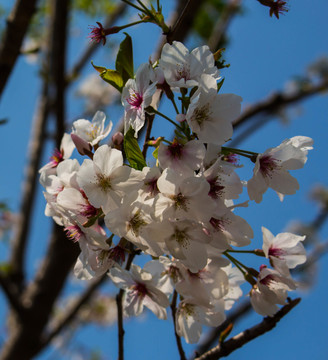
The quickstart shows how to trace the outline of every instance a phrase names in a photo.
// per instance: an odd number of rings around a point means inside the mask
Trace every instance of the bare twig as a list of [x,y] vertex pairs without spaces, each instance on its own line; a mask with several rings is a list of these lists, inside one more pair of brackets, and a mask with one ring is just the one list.
[[180,360],[186,360],[186,358],[184,350],[182,346],[181,339],[176,330],[176,310],[177,294],[176,289],[173,294],[173,296],[171,304],[171,310],[173,319],[174,331],[177,345],[180,356]]
[[230,339],[225,342],[220,344],[204,354],[194,360],[216,360],[229,355],[229,354],[256,338],[273,329],[280,320],[288,313],[302,300],[298,298],[291,301],[283,307],[272,317],[268,317],[264,318],[262,322],[242,332]]
[[7,20],[7,25],[0,46],[0,98],[19,55],[23,40],[26,33],[32,17],[35,12],[37,0],[31,0],[27,1],[23,0],[17,0],[14,7]]

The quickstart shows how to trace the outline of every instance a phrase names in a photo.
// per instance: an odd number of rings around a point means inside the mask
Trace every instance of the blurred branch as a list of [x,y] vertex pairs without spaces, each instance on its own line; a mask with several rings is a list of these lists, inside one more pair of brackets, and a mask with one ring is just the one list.
[[229,0],[227,4],[215,25],[211,34],[208,41],[208,45],[210,49],[213,53],[217,51],[230,23],[234,16],[240,8],[241,0]]
[[268,317],[264,318],[262,322],[242,332],[230,339],[220,344],[204,354],[194,360],[216,360],[229,355],[229,354],[256,338],[273,329],[280,320],[288,313],[299,303],[301,299],[297,298],[298,299],[291,300],[288,304],[284,306],[272,317]]
[[20,51],[24,37],[27,31],[33,15],[35,13],[37,0],[17,0],[7,20],[7,25],[0,46],[0,98],[20,53]]
[[99,277],[92,281],[84,292],[75,302],[67,312],[57,324],[53,328],[49,334],[45,335],[41,342],[39,349],[40,351],[44,348],[64,329],[73,321],[75,317],[78,313],[82,306],[89,302],[91,298],[94,294],[97,289],[101,286],[106,279],[108,279],[107,274],[105,274]]
[[16,286],[15,288],[10,281],[8,281],[7,277],[1,273],[0,274],[0,286],[2,289],[9,303],[12,308],[16,313],[18,316],[23,317],[24,313],[24,309],[20,300],[19,294],[17,292]]
[[52,1],[51,4],[50,12],[55,14],[52,18],[53,24],[49,25],[56,30],[51,33],[51,48],[50,69],[51,80],[50,85],[53,89],[50,94],[54,93],[53,107],[52,108],[55,114],[56,123],[55,130],[56,128],[55,138],[56,146],[59,150],[60,146],[61,140],[65,130],[65,87],[66,89],[65,72],[66,57],[68,22],[69,4],[70,0],[60,0],[56,1]]
[[266,99],[259,102],[251,106],[244,110],[240,117],[236,119],[233,123],[234,128],[236,128],[248,120],[256,115],[263,113],[268,114],[273,114],[277,112],[277,110],[284,106],[296,103],[309,97],[317,94],[323,91],[328,89],[328,80],[324,79],[319,84],[309,85],[308,84],[307,88],[291,94],[277,93],[272,95]]
[[66,281],[67,275],[71,269],[80,251],[78,244],[68,241],[62,228],[54,224],[54,229],[48,250],[42,264],[39,269],[34,281],[28,286],[22,295],[22,302],[26,310],[23,319],[15,319],[15,323],[10,328],[9,338],[2,348],[0,360],[29,360],[39,352],[41,335],[52,313],[53,306]]
[[45,141],[45,126],[49,111],[48,84],[46,79],[45,79],[42,86],[42,93],[39,102],[38,109],[34,118],[32,129],[32,133],[29,145],[28,162],[25,172],[25,177],[22,192],[20,211],[18,215],[12,242],[12,248],[10,262],[10,279],[16,284],[18,289],[22,288],[24,281],[24,260],[31,221],[32,213],[34,202],[35,192],[37,184],[38,174],[43,146]]

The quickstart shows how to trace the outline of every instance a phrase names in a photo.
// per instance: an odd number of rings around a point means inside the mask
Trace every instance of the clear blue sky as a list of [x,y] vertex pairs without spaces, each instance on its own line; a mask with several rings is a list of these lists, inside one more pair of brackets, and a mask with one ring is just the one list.
[[[225,55],[230,68],[224,71],[225,81],[222,92],[238,94],[243,97],[244,106],[266,97],[273,91],[283,89],[285,83],[294,76],[303,75],[308,64],[323,55],[328,56],[328,2],[324,0],[290,0],[290,12],[278,20],[268,17],[268,10],[253,0],[245,0],[245,14],[234,20],[229,30],[230,45]],[[287,197],[282,204],[273,192],[269,190],[261,204],[244,209],[240,213],[252,226],[255,233],[254,248],[261,246],[261,225],[266,226],[275,234],[283,231],[291,220],[311,221],[319,209],[307,197],[314,183],[322,183],[328,186],[328,172],[326,168],[328,154],[327,141],[328,99],[325,93],[303,102],[301,115],[293,116],[287,127],[275,119],[240,146],[248,150],[261,152],[270,147],[278,145],[286,138],[298,135],[311,136],[314,140],[314,149],[309,155],[309,160],[304,169],[293,173],[300,183],[300,191],[294,196]],[[317,278],[312,289],[305,293],[299,293],[303,299],[299,306],[280,322],[276,329],[247,345],[230,356],[233,360],[265,360],[303,359],[320,360],[328,358],[326,344],[328,337],[328,325],[327,283],[325,275],[328,271],[328,256],[320,261]],[[13,210],[19,209],[19,197],[24,165],[27,157],[28,138],[40,84],[37,75],[37,67],[29,65],[21,57],[14,71],[0,105],[0,118],[9,118],[8,124],[0,127],[0,136],[3,152],[0,162],[2,170],[0,194],[0,200],[7,200]],[[157,320],[150,312],[140,318],[129,320],[125,326],[126,359],[148,359],[165,360],[178,358],[174,340],[172,322]],[[75,345],[85,345],[102,350],[105,359],[117,359],[116,327],[106,328],[92,326],[81,331],[75,339]],[[36,211],[37,215],[32,231],[32,240],[28,255],[28,270],[31,277],[46,247],[48,221],[43,214],[45,204],[40,187]],[[135,69],[141,63],[147,61],[158,34],[153,25],[141,25],[135,30],[127,31],[133,36],[135,52]],[[86,42],[88,20],[74,19],[73,27],[82,33],[70,45],[68,62],[72,64]],[[74,120],[82,115],[83,110],[74,97],[70,95],[68,107],[69,119]],[[261,317],[255,314],[235,327],[234,334],[260,321]],[[111,57],[102,47],[94,58],[96,64],[110,66],[107,62]],[[40,360],[71,358],[47,352],[39,356]],[[4,324],[4,300],[0,293],[0,323]],[[118,110],[106,112],[114,123],[119,118]],[[251,169],[247,167],[240,172],[247,179],[251,175]],[[4,260],[6,255],[5,246],[0,246],[0,261]],[[322,239],[328,239],[327,224],[321,231]],[[84,75],[94,71],[89,65]],[[191,49],[195,41],[189,39],[188,45]],[[141,36],[150,36],[148,41],[141,40]],[[186,346],[187,354],[191,353],[192,347]],[[171,0],[162,5],[170,6]],[[121,40],[123,35],[117,35]]]

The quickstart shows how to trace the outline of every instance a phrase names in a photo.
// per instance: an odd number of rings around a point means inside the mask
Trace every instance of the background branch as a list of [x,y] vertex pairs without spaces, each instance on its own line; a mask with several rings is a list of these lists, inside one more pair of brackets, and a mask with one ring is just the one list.
[[27,1],[23,0],[17,0],[7,20],[7,24],[0,46],[0,98],[19,55],[23,40],[36,9],[37,0],[31,0]]

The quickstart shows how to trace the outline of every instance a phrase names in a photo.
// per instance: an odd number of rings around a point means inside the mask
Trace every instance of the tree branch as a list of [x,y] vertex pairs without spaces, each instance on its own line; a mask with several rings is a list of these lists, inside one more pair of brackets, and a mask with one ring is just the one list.
[[266,99],[261,101],[256,104],[249,107],[242,113],[240,117],[236,119],[233,123],[234,128],[236,128],[247,121],[249,119],[254,116],[262,113],[271,114],[276,112],[281,107],[295,103],[328,89],[328,79],[324,79],[318,84],[310,85],[306,88],[292,94],[276,93],[272,95]]
[[225,342],[220,344],[204,354],[194,360],[216,360],[229,355],[231,353],[242,346],[256,338],[273,329],[280,320],[288,313],[302,300],[298,298],[291,301],[283,307],[272,317],[268,317],[264,318],[262,322],[242,332],[230,339]]
[[213,52],[217,51],[230,23],[232,19],[239,9],[240,7],[241,0],[229,0],[222,13],[215,25],[213,30],[209,38],[208,43],[209,48]]
[[20,300],[19,293],[18,295],[17,288],[9,281],[8,281],[7,277],[0,273],[0,285],[11,307],[21,319],[24,315],[24,309]]
[[227,318],[221,325],[216,328],[214,328],[210,331],[209,332],[206,337],[202,342],[197,348],[195,351],[196,354],[202,354],[206,352],[217,341],[222,331],[223,331],[227,328],[229,324],[233,323],[234,324],[239,319],[246,314],[252,309],[252,307],[249,301],[245,301],[245,302],[241,304],[238,308],[231,312]]
[[176,311],[177,293],[175,289],[173,295],[173,296],[171,304],[171,309],[173,320],[174,332],[175,334],[176,342],[180,357],[180,360],[186,360],[186,358],[184,350],[182,345],[180,336],[177,334],[176,327]]
[[99,277],[92,281],[84,292],[75,302],[67,312],[51,331],[51,332],[44,336],[40,343],[39,350],[40,351],[48,345],[57,335],[73,321],[75,317],[78,313],[82,306],[89,302],[95,292],[103,283],[109,277],[105,274]]
[[7,25],[0,46],[0,98],[19,55],[23,40],[26,33],[32,17],[35,12],[37,0],[17,0],[14,7],[7,20]]

